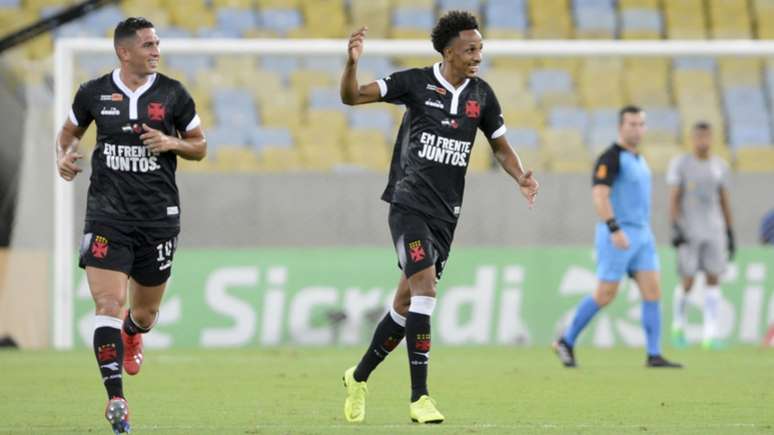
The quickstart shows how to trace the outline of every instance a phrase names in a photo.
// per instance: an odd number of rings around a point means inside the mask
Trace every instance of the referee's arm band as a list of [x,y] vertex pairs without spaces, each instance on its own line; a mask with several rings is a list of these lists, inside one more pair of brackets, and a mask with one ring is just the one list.
[[611,233],[615,233],[615,232],[620,230],[620,227],[615,218],[610,218],[605,222],[610,232]]

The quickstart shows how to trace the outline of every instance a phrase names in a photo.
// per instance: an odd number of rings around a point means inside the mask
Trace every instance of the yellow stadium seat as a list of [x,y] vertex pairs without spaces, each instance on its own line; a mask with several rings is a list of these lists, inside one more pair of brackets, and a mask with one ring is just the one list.
[[736,169],[742,172],[774,172],[774,147],[769,146],[764,147],[746,148],[738,148],[735,152],[735,163]]
[[343,144],[346,130],[342,128],[333,128],[316,125],[316,126],[303,125],[305,126],[292,131],[295,142],[300,148],[341,148]]
[[492,151],[484,134],[479,130],[477,133],[471,153],[469,157],[468,168],[468,172],[476,173],[487,172],[491,171],[494,167],[494,159]]
[[266,9],[297,9],[301,0],[255,0],[259,8]]
[[659,9],[659,4],[658,0],[618,0],[618,6],[620,10],[633,9]]
[[709,18],[712,25],[711,33],[713,38],[720,39],[749,39],[752,35],[749,9],[747,0],[709,0]]
[[[283,84],[281,76],[277,73],[261,69],[256,69],[248,72],[252,79],[249,83],[242,83],[243,86],[249,89],[255,97],[259,100],[265,99],[272,102],[278,93],[284,94],[288,92]],[[298,106],[300,107],[302,98],[300,93],[297,93],[298,97]]]
[[319,128],[322,130],[328,130],[329,132],[344,131],[347,127],[347,117],[343,112],[335,110],[309,110],[307,114],[307,125],[311,128]]
[[761,59],[755,58],[743,58],[721,57],[719,60],[720,83],[725,87],[730,86],[760,86],[762,81],[762,64]]
[[318,172],[327,172],[343,166],[347,163],[341,146],[310,145],[300,147],[299,150],[300,159],[303,169]]
[[253,0],[211,0],[213,7],[217,8],[228,7],[228,8],[251,9],[253,6]]
[[663,131],[655,130],[648,130],[645,135],[645,143],[652,147],[658,147],[667,146],[672,147],[676,146],[679,142],[676,132]]
[[544,110],[549,111],[555,107],[570,107],[579,105],[579,95],[575,92],[568,93],[566,92],[559,92],[555,93],[547,93],[542,95],[539,100],[539,104]]
[[177,159],[177,172],[202,173],[207,173],[219,170],[213,162],[213,157],[209,155],[200,161],[187,160],[180,158]]
[[525,110],[505,110],[503,114],[506,124],[510,128],[531,128],[537,130],[541,130],[545,125],[545,116],[542,111],[533,109],[529,109]]
[[441,59],[435,56],[400,56],[393,59],[401,69],[418,68],[422,68],[433,65]]
[[213,11],[204,4],[197,1],[186,2],[186,8],[182,8],[178,5],[166,7],[170,15],[170,23],[175,26],[194,32],[198,31],[201,28],[210,28],[214,26],[215,22],[215,17]]
[[[516,151],[522,162],[525,169],[537,172],[545,170],[546,166],[545,154],[538,149],[517,148]],[[537,178],[541,177],[538,173]]]
[[352,17],[349,30],[350,33],[364,25],[368,25],[368,38],[384,38],[388,36],[390,28],[390,15],[391,11],[390,4],[390,0],[351,0],[351,4],[350,9]]
[[389,168],[390,157],[389,148],[382,133],[369,130],[363,130],[355,129],[347,132],[345,153],[347,163],[362,168],[379,172],[386,172]]
[[400,7],[432,9],[435,7],[435,0],[392,0],[393,7]]
[[277,148],[269,147],[262,149],[258,155],[259,167],[259,171],[264,172],[286,172],[297,171],[301,169],[301,163],[299,154],[297,149],[293,148]]
[[541,149],[544,159],[546,159],[548,169],[555,172],[568,173],[584,173],[590,170],[591,164],[591,157],[589,151],[585,146],[580,132],[573,130],[560,130],[548,129],[542,133],[542,139],[543,145]]
[[539,60],[540,67],[547,69],[558,69],[567,71],[571,76],[576,77],[581,67],[582,63],[581,59],[569,57],[567,58],[555,58],[547,57]]
[[484,38],[495,39],[522,39],[526,38],[527,34],[517,29],[509,28],[500,28],[491,26],[487,26],[483,33]]
[[224,172],[253,172],[259,169],[258,159],[255,152],[251,149],[229,145],[225,145],[220,147],[215,151],[212,163],[214,170]]
[[330,87],[336,85],[334,78],[330,75],[307,70],[298,70],[290,74],[290,85],[303,95],[308,95],[311,88],[318,87]]
[[684,152],[682,149],[674,145],[668,146],[664,145],[658,146],[651,145],[650,143],[646,143],[641,149],[642,154],[645,158],[649,166],[652,171],[662,173],[666,171],[672,158]]
[[302,114],[298,108],[275,106],[261,104],[260,109],[261,124],[268,127],[284,127],[294,131],[301,127],[303,124]]

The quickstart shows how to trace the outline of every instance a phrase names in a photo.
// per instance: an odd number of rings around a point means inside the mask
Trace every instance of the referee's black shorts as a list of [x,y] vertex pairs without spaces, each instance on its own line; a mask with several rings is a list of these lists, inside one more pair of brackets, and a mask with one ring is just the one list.
[[420,271],[434,265],[437,279],[440,279],[449,254],[456,224],[430,217],[399,204],[391,203],[389,214],[389,224],[392,237],[398,258],[398,265],[407,278]]

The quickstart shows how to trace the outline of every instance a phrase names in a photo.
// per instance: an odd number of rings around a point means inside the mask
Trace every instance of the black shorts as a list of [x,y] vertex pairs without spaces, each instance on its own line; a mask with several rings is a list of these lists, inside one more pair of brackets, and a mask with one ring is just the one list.
[[448,258],[456,224],[433,218],[398,204],[391,204],[389,214],[389,224],[392,237],[398,258],[398,265],[407,278],[420,271],[434,265],[437,279],[440,279]]
[[124,272],[140,284],[146,286],[155,286],[166,282],[170,277],[173,258],[177,245],[177,237],[180,227],[141,227],[130,224],[95,221],[86,221],[81,245],[79,266],[83,269],[87,266]]

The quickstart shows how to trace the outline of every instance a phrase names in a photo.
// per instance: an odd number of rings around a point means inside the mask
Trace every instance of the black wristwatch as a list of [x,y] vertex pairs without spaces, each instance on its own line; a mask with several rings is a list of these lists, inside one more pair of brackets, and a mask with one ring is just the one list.
[[620,230],[620,227],[617,222],[615,218],[610,218],[605,222],[611,234],[616,232]]

